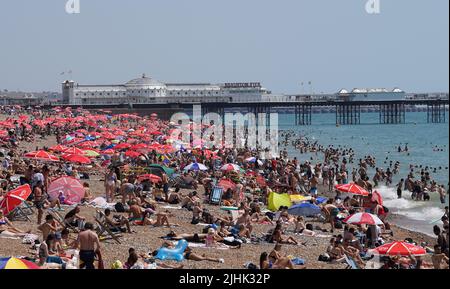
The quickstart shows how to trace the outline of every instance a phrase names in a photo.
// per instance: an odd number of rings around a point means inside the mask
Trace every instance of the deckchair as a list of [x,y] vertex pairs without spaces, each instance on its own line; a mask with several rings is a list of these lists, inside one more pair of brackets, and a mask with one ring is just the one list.
[[73,226],[69,223],[65,221],[63,216],[58,212],[54,210],[48,210],[48,214],[52,215],[55,221],[61,226],[75,233],[77,233],[79,232],[78,228],[77,228]]
[[220,205],[221,205],[222,202],[223,188],[215,186],[213,188],[209,203],[211,204]]
[[104,240],[112,238],[115,241],[119,244],[121,244],[120,240],[119,239],[122,235],[119,233],[115,233],[111,230],[109,225],[106,223],[105,216],[103,212],[97,210],[97,216],[94,216],[94,218],[97,223],[97,233],[100,240]]
[[240,212],[237,210],[231,210],[229,211],[232,217],[232,220],[233,222],[237,221],[237,220],[239,217],[240,216]]
[[363,269],[361,268],[357,265],[357,264],[355,260],[350,257],[346,255],[344,255],[345,260],[347,264],[346,270],[347,269]]
[[31,189],[29,185],[24,185],[14,189],[6,194],[3,199],[0,203],[0,210],[12,220],[26,220],[31,221],[28,215],[33,214],[33,210],[26,202],[31,193]]
[[10,212],[8,216],[11,221],[30,221],[31,223],[31,219],[29,217],[29,215],[33,215],[33,211],[32,207],[26,202],[24,202],[18,206]]

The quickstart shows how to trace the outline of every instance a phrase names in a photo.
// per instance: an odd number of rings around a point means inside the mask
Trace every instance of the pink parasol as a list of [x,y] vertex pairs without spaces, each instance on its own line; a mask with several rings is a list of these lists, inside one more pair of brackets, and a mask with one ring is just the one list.
[[67,202],[74,203],[80,203],[85,194],[85,189],[79,180],[72,177],[64,176],[66,177],[61,177],[55,180],[49,185],[48,192],[49,196],[53,199],[57,199],[61,190]]

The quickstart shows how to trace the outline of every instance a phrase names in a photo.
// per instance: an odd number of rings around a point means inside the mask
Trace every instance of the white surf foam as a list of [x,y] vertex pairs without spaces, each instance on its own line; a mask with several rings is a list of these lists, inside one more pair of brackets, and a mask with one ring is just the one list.
[[433,221],[444,215],[444,211],[441,205],[438,200],[438,196],[432,194],[432,201],[427,202],[417,201],[410,199],[410,192],[404,192],[403,197],[404,198],[398,199],[396,189],[384,186],[381,186],[376,190],[380,192],[383,197],[384,201],[384,205],[389,208],[391,212],[398,215],[402,215],[411,219],[422,221]]

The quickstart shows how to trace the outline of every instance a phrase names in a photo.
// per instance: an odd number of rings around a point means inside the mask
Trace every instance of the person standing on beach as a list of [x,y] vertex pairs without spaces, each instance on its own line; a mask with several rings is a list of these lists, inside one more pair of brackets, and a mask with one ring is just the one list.
[[117,176],[113,169],[111,169],[105,177],[105,184],[106,198],[107,202],[112,202],[114,199],[115,192],[116,190],[116,186]]
[[85,224],[85,230],[79,233],[77,241],[75,243],[76,248],[79,248],[80,250],[79,254],[81,263],[80,264],[80,269],[86,268],[87,270],[95,269],[94,263],[96,254],[100,253],[100,244],[98,236],[93,230],[93,224],[89,222]]
[[402,197],[402,189],[404,185],[404,179],[401,179],[399,183],[397,185],[397,193],[398,199],[401,199]]
[[163,192],[165,197],[165,201],[168,202],[169,198],[169,180],[167,175],[164,171],[162,174],[162,178]]

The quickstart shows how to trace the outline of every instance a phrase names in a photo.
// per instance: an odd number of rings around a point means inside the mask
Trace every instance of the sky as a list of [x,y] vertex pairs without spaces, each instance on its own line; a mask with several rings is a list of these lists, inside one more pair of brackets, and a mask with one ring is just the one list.
[[60,83],[68,77],[81,84],[120,84],[145,74],[163,82],[260,82],[273,93],[334,93],[342,88],[351,89],[356,87],[371,88],[383,87],[390,88],[399,87],[408,92],[449,92],[449,0],[380,0],[380,14],[368,14],[365,7],[368,0],[126,0],[80,0],[80,14],[67,14],[65,8],[67,0],[0,0],[0,89],[31,91],[61,91]]

